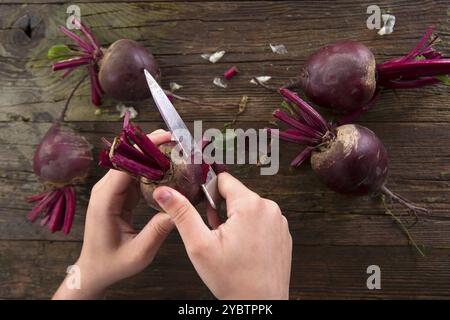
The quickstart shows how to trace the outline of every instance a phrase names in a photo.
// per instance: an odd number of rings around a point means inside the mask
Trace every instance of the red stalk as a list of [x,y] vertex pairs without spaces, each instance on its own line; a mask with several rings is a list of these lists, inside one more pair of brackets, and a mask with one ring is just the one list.
[[419,55],[421,50],[426,43],[426,42],[431,36],[433,32],[433,28],[432,27],[428,27],[426,32],[422,38],[419,42],[405,57],[400,59],[400,61],[407,61],[411,59],[413,59],[418,55]]
[[70,186],[66,187],[65,188],[64,193],[66,206],[65,207],[64,221],[62,227],[63,233],[67,235],[70,232],[72,225],[75,212],[76,201],[76,197],[74,187]]
[[153,158],[149,157],[145,154],[136,149],[135,147],[129,144],[126,138],[122,136],[118,140],[114,147],[114,153],[118,153],[143,165],[144,165],[152,167],[159,167],[159,165]]
[[297,120],[289,116],[285,113],[279,109],[278,109],[273,112],[273,116],[278,119],[291,126],[295,128],[299,131],[299,133],[303,135],[313,139],[315,138],[319,139],[322,138],[323,134],[303,124]]
[[73,40],[79,45],[81,49],[87,53],[92,54],[94,51],[95,50],[93,46],[83,40],[81,37],[74,33],[70,31],[66,28],[64,26],[60,26],[60,31],[62,32]]
[[79,66],[89,64],[91,57],[85,56],[83,56],[79,58],[74,58],[62,61],[55,63],[52,67],[53,71],[58,71],[64,69],[70,68],[74,68]]
[[153,144],[143,131],[138,126],[134,126],[130,124],[124,128],[124,132],[128,139],[130,139],[138,146],[141,151],[156,162],[163,171],[167,171],[170,167],[170,163],[166,156],[161,152],[157,146]]
[[99,159],[99,163],[97,163],[101,166],[106,167],[111,169],[115,169],[115,168],[109,157],[109,151],[107,150],[103,150],[100,152]]
[[111,162],[118,168],[135,175],[144,177],[150,180],[158,180],[162,179],[164,175],[164,171],[156,169],[151,168],[147,166],[141,164],[133,160],[127,158],[119,154],[114,154],[112,158],[111,157]]
[[100,91],[97,86],[98,80],[98,78],[96,81],[96,75],[93,69],[93,66],[89,66],[89,70],[91,87],[91,99],[92,103],[96,106],[100,106],[101,104],[101,95]]
[[45,197],[34,207],[28,215],[28,219],[32,222],[34,222],[40,213],[45,209],[49,207],[50,207],[60,194],[60,190],[55,190],[47,193]]
[[94,49],[98,51],[100,48],[100,46],[97,40],[89,29],[81,22],[79,23],[80,29],[80,30],[86,37],[90,42]]
[[411,78],[431,76],[441,75],[446,74],[450,74],[450,59],[442,59],[438,60],[417,60],[394,63],[387,65],[382,64],[378,66],[377,70],[379,75],[380,81],[392,79],[407,78]]
[[313,145],[317,144],[317,139],[307,138],[309,137],[304,137],[289,133],[281,131],[278,131],[278,133],[275,132],[270,129],[268,129],[269,134],[271,134],[271,136],[276,136],[283,140],[294,143],[298,143],[302,144]]
[[320,132],[324,133],[328,130],[328,126],[326,122],[320,114],[316,111],[308,104],[304,101],[296,94],[288,89],[282,88],[280,91],[281,95],[287,99],[292,103],[298,106],[302,116],[307,123],[314,127]]
[[315,149],[312,147],[306,147],[300,154],[293,159],[290,165],[296,167],[300,166],[304,161],[310,157],[312,152]]
[[42,200],[44,197],[48,195],[48,193],[46,192],[44,193],[38,194],[27,197],[26,200],[29,204],[30,203]]
[[50,219],[48,222],[50,231],[53,232],[57,231],[60,223],[63,219],[63,215],[65,211],[65,198],[63,193],[59,192],[58,198],[57,199],[54,205],[51,209],[50,214]]

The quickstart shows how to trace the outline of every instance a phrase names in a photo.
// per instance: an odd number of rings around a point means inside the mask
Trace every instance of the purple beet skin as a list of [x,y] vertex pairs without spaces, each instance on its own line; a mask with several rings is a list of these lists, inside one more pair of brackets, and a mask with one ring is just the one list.
[[319,50],[310,56],[301,72],[299,85],[306,95],[315,103],[321,106],[347,113],[367,104],[373,96],[376,87],[375,70],[375,59],[371,51],[364,45],[356,42],[346,41],[323,47]]
[[62,230],[66,235],[70,232],[72,225],[75,211],[76,198],[74,184],[82,183],[87,176],[93,159],[92,154],[92,147],[87,140],[72,129],[62,124],[57,120],[50,128],[35,152],[34,161],[34,172],[44,183],[48,191],[28,197],[27,201],[31,203],[35,202],[35,205],[28,215],[28,219],[33,222],[39,217],[41,217],[40,225],[48,227],[51,232]]
[[293,143],[307,145],[292,162],[291,165],[298,166],[309,158],[313,169],[324,183],[334,191],[346,194],[363,195],[381,193],[389,198],[397,201],[413,212],[427,212],[427,210],[416,206],[406,199],[390,191],[386,186],[388,170],[388,156],[386,150],[378,137],[370,130],[362,126],[349,124],[336,127],[328,122],[313,108],[294,93],[286,89],[281,89],[280,92],[290,106],[293,114],[288,114],[281,110],[274,111],[274,117],[290,127],[283,131],[269,130],[273,136],[277,135],[281,139]]

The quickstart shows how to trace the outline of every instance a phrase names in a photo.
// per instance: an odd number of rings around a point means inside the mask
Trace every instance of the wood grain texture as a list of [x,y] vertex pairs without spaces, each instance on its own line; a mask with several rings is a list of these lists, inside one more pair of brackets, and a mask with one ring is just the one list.
[[[450,103],[448,86],[436,86],[419,90],[386,91],[373,109],[362,117],[361,122],[377,133],[387,147],[390,158],[389,187],[406,197],[433,210],[429,216],[422,217],[410,230],[416,241],[424,247],[427,257],[420,258],[396,225],[385,213],[379,198],[372,197],[352,198],[336,194],[324,188],[307,164],[295,170],[287,165],[300,149],[296,145],[282,145],[280,173],[272,177],[259,176],[259,167],[252,165],[232,166],[231,171],[247,185],[262,195],[278,202],[289,221],[294,243],[291,289],[292,299],[329,298],[450,298]],[[429,25],[434,25],[441,38],[438,48],[450,57],[450,10],[448,1],[378,1],[380,7],[395,14],[397,21],[393,35],[381,37],[366,28],[366,8],[372,1],[229,1],[214,2],[200,1],[79,1],[83,18],[105,47],[121,37],[137,40],[153,52],[163,71],[163,87],[174,81],[184,86],[178,94],[204,101],[199,106],[176,101],[180,114],[191,125],[193,120],[204,119],[204,128],[219,127],[233,119],[238,107],[210,107],[208,103],[237,104],[243,94],[250,98],[247,108],[236,125],[243,128],[265,128],[272,119],[271,112],[280,104],[280,97],[248,83],[253,75],[271,75],[273,84],[280,84],[297,74],[307,56],[323,45],[343,39],[358,40],[370,47],[379,61],[402,55],[413,47]],[[49,0],[20,1],[8,0],[0,3],[0,165],[0,298],[49,298],[62,278],[65,268],[77,258],[81,245],[85,212],[91,187],[106,171],[96,167],[85,185],[78,187],[77,209],[73,231],[68,237],[51,233],[25,220],[29,206],[22,198],[40,190],[40,184],[32,170],[33,152],[55,116],[60,112],[66,97],[83,70],[64,80],[52,72],[45,52],[55,43],[70,43],[56,30],[65,20],[67,1]],[[168,239],[154,263],[143,273],[116,285],[108,293],[108,298],[213,298],[190,265],[178,235],[174,233]],[[88,84],[81,86],[71,104],[65,119],[92,143],[98,154],[101,136],[112,138],[120,129],[121,123],[113,101],[106,101],[102,113],[97,116],[89,98]],[[164,126],[152,101],[130,104],[140,111],[138,121],[147,132]],[[366,267],[373,263],[382,268],[382,290],[373,292],[366,289]],[[214,77],[221,74],[233,64],[241,70],[225,90],[211,84]],[[141,204],[136,211],[136,227],[142,227],[154,212]],[[199,54],[226,49],[225,57],[216,64],[207,63]],[[269,43],[284,44],[289,52],[286,56],[271,53]],[[394,211],[408,222],[413,220],[397,205]],[[24,21],[32,24],[31,38],[21,28]]]

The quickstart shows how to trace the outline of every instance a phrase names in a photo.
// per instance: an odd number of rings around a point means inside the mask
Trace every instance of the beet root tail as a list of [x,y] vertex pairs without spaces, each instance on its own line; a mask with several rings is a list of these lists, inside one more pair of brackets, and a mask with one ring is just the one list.
[[381,189],[382,194],[383,194],[388,197],[394,201],[399,203],[405,207],[411,212],[415,215],[417,216],[420,214],[427,214],[431,211],[430,210],[416,205],[407,199],[393,192],[384,185],[383,185]]

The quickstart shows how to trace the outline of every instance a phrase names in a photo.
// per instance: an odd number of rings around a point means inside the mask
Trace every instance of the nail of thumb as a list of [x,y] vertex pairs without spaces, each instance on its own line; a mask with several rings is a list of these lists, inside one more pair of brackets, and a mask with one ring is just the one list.
[[165,187],[160,187],[156,189],[155,189],[153,193],[153,197],[154,199],[162,209],[167,209],[170,203],[171,199],[173,199],[173,194],[169,188]]

